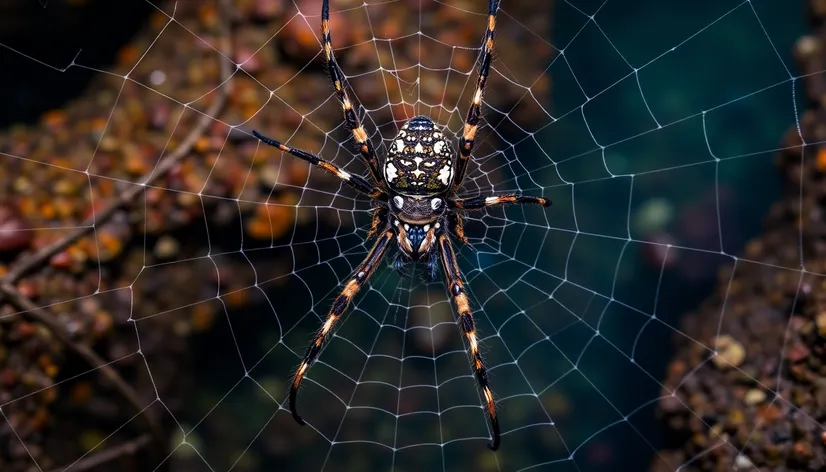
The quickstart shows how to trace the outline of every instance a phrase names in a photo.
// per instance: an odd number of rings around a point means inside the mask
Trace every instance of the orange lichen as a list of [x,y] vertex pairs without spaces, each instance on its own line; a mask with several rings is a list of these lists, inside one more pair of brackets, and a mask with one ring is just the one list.
[[191,325],[194,330],[201,331],[205,331],[212,327],[215,317],[215,310],[213,305],[208,303],[201,303],[194,306],[190,317]]
[[816,166],[818,170],[822,172],[826,171],[826,146],[823,146],[818,149],[816,159]]
[[50,258],[50,264],[54,267],[62,269],[66,269],[72,265],[72,258],[66,250],[64,250],[57,253]]
[[250,235],[257,239],[275,239],[285,234],[287,230],[291,227],[295,217],[295,207],[288,204],[275,204],[262,204],[257,206],[256,214],[252,219],[248,220],[247,229]]
[[105,311],[100,311],[94,315],[92,326],[92,331],[93,335],[96,339],[100,339],[107,335],[112,330],[113,322],[111,315]]
[[44,408],[39,408],[33,415],[29,421],[29,426],[32,430],[37,431],[41,431],[48,423],[50,417],[47,410]]
[[207,3],[200,6],[198,10],[198,15],[202,25],[209,27],[216,27],[218,23],[218,13],[215,5]]
[[234,289],[226,294],[223,298],[229,308],[236,308],[244,306],[249,300],[249,294],[247,290],[241,289]]
[[78,405],[83,404],[89,401],[93,394],[93,389],[91,384],[87,381],[81,381],[74,385],[71,390],[69,395],[71,402]]
[[20,281],[17,285],[17,289],[21,295],[29,299],[35,299],[38,295],[38,288],[36,284],[33,280],[29,279],[25,279]]
[[200,153],[204,153],[209,150],[210,142],[208,136],[201,136],[196,142],[194,146],[194,150]]
[[97,236],[97,244],[88,245],[86,249],[90,257],[106,262],[120,254],[123,248],[123,241],[118,237],[107,231],[100,231]]
[[67,116],[65,111],[60,109],[47,111],[42,117],[42,123],[47,127],[52,128],[56,128],[65,124],[67,120]]

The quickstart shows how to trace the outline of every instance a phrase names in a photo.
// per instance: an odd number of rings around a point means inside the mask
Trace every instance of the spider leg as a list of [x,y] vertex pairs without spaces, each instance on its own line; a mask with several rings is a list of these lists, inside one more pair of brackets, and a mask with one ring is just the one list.
[[368,280],[380,263],[394,237],[394,233],[388,229],[378,239],[364,260],[355,271],[354,275],[345,285],[342,291],[334,301],[325,322],[319,330],[313,342],[308,349],[292,381],[289,400],[291,412],[294,418],[299,424],[304,425],[304,421],[297,412],[296,405],[297,393],[302,380],[308,369],[318,356],[333,326],[342,315],[363,284]]
[[329,68],[329,75],[342,106],[346,126],[352,133],[364,161],[375,183],[381,185],[384,181],[380,172],[378,160],[372,144],[354,109],[344,84],[344,74],[336,62],[332,46],[329,22],[329,0],[324,0],[322,6],[322,36],[324,56]]
[[380,227],[385,225],[387,216],[389,211],[385,205],[373,208],[372,213],[373,211],[371,226],[370,230],[368,232],[367,237],[368,239],[372,237],[378,233]]
[[505,204],[535,204],[547,207],[553,203],[549,200],[541,197],[523,196],[516,194],[501,194],[503,195],[485,196],[480,196],[462,199],[453,199],[448,202],[452,208],[470,210],[482,209],[487,207]]
[[398,273],[400,277],[404,278],[409,277],[410,273],[408,267],[409,262],[402,252],[399,252],[393,262],[393,269]]
[[435,281],[437,277],[438,273],[438,257],[435,252],[431,252],[427,259],[425,263],[424,271],[422,277],[422,281],[426,283],[430,283]]
[[372,183],[360,176],[352,174],[333,164],[311,153],[295,148],[290,147],[275,140],[262,135],[253,129],[252,133],[255,137],[264,143],[277,148],[284,152],[289,153],[323,169],[324,169],[336,176],[346,184],[363,194],[371,198],[377,198],[385,194],[381,190]]
[[469,244],[469,240],[465,234],[463,221],[462,216],[454,212],[450,212],[448,215],[448,227],[451,232],[464,244]]
[[492,434],[492,442],[487,446],[492,450],[496,451],[500,443],[500,431],[496,409],[492,393],[488,383],[487,370],[481,358],[473,316],[470,310],[468,299],[465,292],[461,274],[457,261],[456,254],[447,235],[443,233],[438,236],[441,259],[447,286],[456,306],[459,316],[458,323],[468,341],[470,355],[477,381],[484,397],[485,406],[490,419]]
[[499,0],[489,0],[489,11],[487,28],[481,53],[481,62],[471,105],[466,116],[463,133],[459,148],[460,153],[456,168],[455,175],[452,187],[454,191],[462,185],[467,169],[481,115],[481,108],[482,96],[489,73],[492,60],[492,52],[494,45],[494,34],[496,19],[496,15],[499,5]]

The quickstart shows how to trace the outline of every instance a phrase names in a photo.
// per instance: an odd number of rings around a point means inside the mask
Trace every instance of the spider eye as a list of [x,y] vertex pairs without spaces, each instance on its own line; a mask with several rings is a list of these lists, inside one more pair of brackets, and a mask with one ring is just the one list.
[[393,199],[394,202],[397,207],[397,208],[402,209],[403,207],[404,202],[403,198],[399,196],[395,196]]
[[442,200],[439,198],[433,198],[431,201],[431,207],[434,211],[441,207],[442,203]]

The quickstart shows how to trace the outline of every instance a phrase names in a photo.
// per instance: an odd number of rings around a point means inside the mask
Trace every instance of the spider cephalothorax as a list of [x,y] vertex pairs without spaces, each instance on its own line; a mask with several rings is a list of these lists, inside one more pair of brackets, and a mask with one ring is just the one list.
[[429,118],[422,116],[411,117],[401,128],[389,147],[386,158],[381,165],[371,142],[354,109],[353,102],[345,87],[345,77],[335,60],[329,27],[329,0],[322,2],[322,25],[323,53],[336,94],[341,102],[346,126],[351,131],[359,152],[370,174],[369,179],[348,172],[314,154],[288,146],[253,131],[253,135],[262,141],[329,171],[343,182],[375,202],[373,225],[369,235],[377,237],[375,243],[333,303],[327,318],[320,328],[297,370],[290,389],[290,409],[297,422],[304,424],[296,409],[297,391],[308,369],[318,356],[335,323],[343,314],[351,301],[377,268],[395,239],[399,252],[394,265],[400,272],[407,263],[425,261],[428,278],[435,279],[440,261],[446,287],[458,313],[457,322],[466,338],[472,366],[479,386],[485,411],[490,420],[492,441],[489,447],[496,451],[500,441],[499,424],[494,400],[480,352],[477,333],[451,236],[466,242],[460,212],[505,204],[536,204],[549,207],[550,201],[544,198],[505,194],[458,198],[456,194],[464,180],[480,120],[482,95],[491,65],[495,26],[499,0],[489,0],[489,12],[476,86],[459,140],[458,157],[442,130]]

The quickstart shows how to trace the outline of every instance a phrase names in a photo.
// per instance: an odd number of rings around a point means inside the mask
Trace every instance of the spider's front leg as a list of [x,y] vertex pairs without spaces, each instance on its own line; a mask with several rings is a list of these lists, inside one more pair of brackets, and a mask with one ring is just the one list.
[[466,117],[462,135],[460,139],[459,148],[460,153],[452,186],[453,191],[459,190],[464,180],[470,157],[474,144],[481,116],[481,106],[483,93],[489,74],[492,61],[492,52],[494,45],[496,18],[500,0],[489,0],[488,22],[481,53],[479,71],[471,104]]
[[385,194],[383,191],[370,182],[358,175],[354,175],[314,154],[295,148],[293,148],[271,138],[264,136],[257,131],[253,130],[252,134],[263,143],[277,148],[284,152],[294,155],[333,174],[346,184],[363,194],[371,198],[378,198]]
[[368,280],[380,263],[395,235],[391,230],[387,229],[378,239],[364,260],[355,271],[354,275],[345,285],[342,291],[334,301],[326,320],[318,332],[313,342],[307,351],[295,375],[291,385],[289,402],[292,415],[299,424],[304,425],[304,421],[297,412],[296,405],[297,393],[302,380],[310,366],[318,356],[333,326],[342,315],[364,283]]
[[487,371],[480,354],[474,320],[472,315],[462,279],[455,252],[447,235],[443,233],[438,236],[439,248],[445,277],[448,290],[452,296],[459,315],[458,323],[468,341],[470,355],[476,378],[484,398],[486,410],[490,420],[492,435],[492,440],[488,447],[494,451],[498,449],[500,442],[500,430],[493,396],[488,382]]
[[448,200],[448,204],[454,209],[467,210],[474,210],[481,209],[492,206],[496,206],[504,204],[535,204],[547,207],[553,203],[546,198],[529,196],[523,196],[516,194],[501,194],[503,195],[485,196],[480,196],[468,198]]
[[322,4],[322,36],[324,56],[328,66],[330,79],[333,84],[337,96],[341,103],[346,127],[351,131],[363,160],[367,167],[374,182],[382,184],[384,182],[379,167],[378,158],[366,131],[360,121],[355,110],[344,83],[345,76],[336,61],[333,49],[329,21],[329,0],[324,0]]

